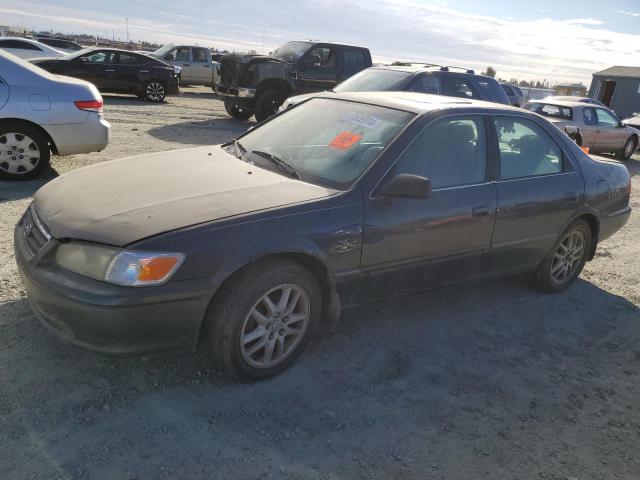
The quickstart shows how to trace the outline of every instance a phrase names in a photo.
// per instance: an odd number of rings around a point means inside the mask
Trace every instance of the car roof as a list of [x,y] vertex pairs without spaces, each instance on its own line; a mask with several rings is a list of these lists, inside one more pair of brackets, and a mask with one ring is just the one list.
[[542,99],[530,100],[530,103],[541,103],[558,106],[571,107],[573,108],[578,107],[593,107],[593,105],[584,103],[584,102],[564,100],[559,100],[552,98],[544,98]]
[[459,75],[480,77],[487,78],[492,78],[475,73],[472,69],[466,69],[462,67],[446,66],[427,64],[412,64],[410,65],[377,65],[369,68],[371,69],[397,71],[413,74],[442,72],[440,73],[451,75]]
[[450,108],[478,108],[519,112],[523,112],[523,109],[512,107],[507,105],[477,100],[413,92],[407,92],[401,91],[397,92],[381,91],[376,92],[349,92],[339,93],[327,92],[320,98],[332,98],[363,103],[412,112],[412,113],[421,114],[436,110]]

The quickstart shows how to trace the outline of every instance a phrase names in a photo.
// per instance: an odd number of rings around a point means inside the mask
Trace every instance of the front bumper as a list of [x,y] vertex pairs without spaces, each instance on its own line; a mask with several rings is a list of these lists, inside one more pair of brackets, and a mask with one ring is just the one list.
[[91,112],[87,114],[87,118],[84,123],[78,124],[51,124],[43,126],[53,141],[58,155],[69,155],[101,151],[108,145],[110,137],[111,125],[104,118],[102,114]]
[[256,88],[230,87],[225,85],[221,83],[217,83],[214,87],[214,91],[219,95],[224,96],[237,97],[243,99],[254,99],[256,92]]
[[209,292],[183,282],[168,283],[162,286],[138,288],[118,286],[85,278],[60,268],[54,263],[55,250],[59,244],[53,237],[34,254],[32,242],[28,244],[30,234],[24,229],[31,219],[23,217],[16,227],[14,233],[14,246],[16,262],[26,290],[29,302],[42,324],[66,342],[95,351],[112,354],[144,353],[165,350],[193,350],[197,344],[201,325],[211,296]]

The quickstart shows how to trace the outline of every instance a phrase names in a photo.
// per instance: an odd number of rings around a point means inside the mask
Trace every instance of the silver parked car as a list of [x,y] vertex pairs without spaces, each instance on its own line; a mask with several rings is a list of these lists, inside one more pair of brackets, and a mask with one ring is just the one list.
[[631,127],[624,125],[612,111],[604,107],[578,101],[552,101],[541,100],[526,103],[523,108],[542,115],[574,139],[578,145],[589,148],[590,153],[612,153],[622,160],[628,160],[639,146],[639,138],[638,131]]
[[88,82],[73,78],[53,75],[13,55],[0,51],[0,179],[19,180],[30,179],[40,174],[48,165],[51,152],[58,155],[69,155],[103,150],[108,144],[110,133],[110,125],[103,117],[103,100],[95,86]]
[[17,37],[0,37],[0,50],[14,55],[21,58],[26,59],[45,57],[58,58],[66,54],[64,52],[45,44],[32,39]]

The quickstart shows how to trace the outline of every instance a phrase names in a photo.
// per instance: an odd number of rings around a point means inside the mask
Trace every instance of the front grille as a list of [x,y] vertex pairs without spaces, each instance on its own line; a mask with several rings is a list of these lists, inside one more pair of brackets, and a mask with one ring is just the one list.
[[51,238],[51,236],[48,230],[38,217],[33,203],[27,210],[23,216],[21,221],[22,233],[24,237],[27,248],[32,255],[34,255],[44,247]]

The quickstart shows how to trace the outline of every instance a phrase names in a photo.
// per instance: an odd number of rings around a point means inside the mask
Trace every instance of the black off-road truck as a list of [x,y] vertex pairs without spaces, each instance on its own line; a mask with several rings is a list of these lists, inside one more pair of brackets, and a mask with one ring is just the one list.
[[260,122],[277,113],[280,106],[289,96],[332,89],[340,82],[372,65],[370,52],[367,48],[323,42],[301,41],[287,42],[267,56],[233,54],[224,56],[221,60],[219,81],[214,87],[215,92],[224,97],[226,111],[234,118],[246,120],[255,114],[256,120]]

